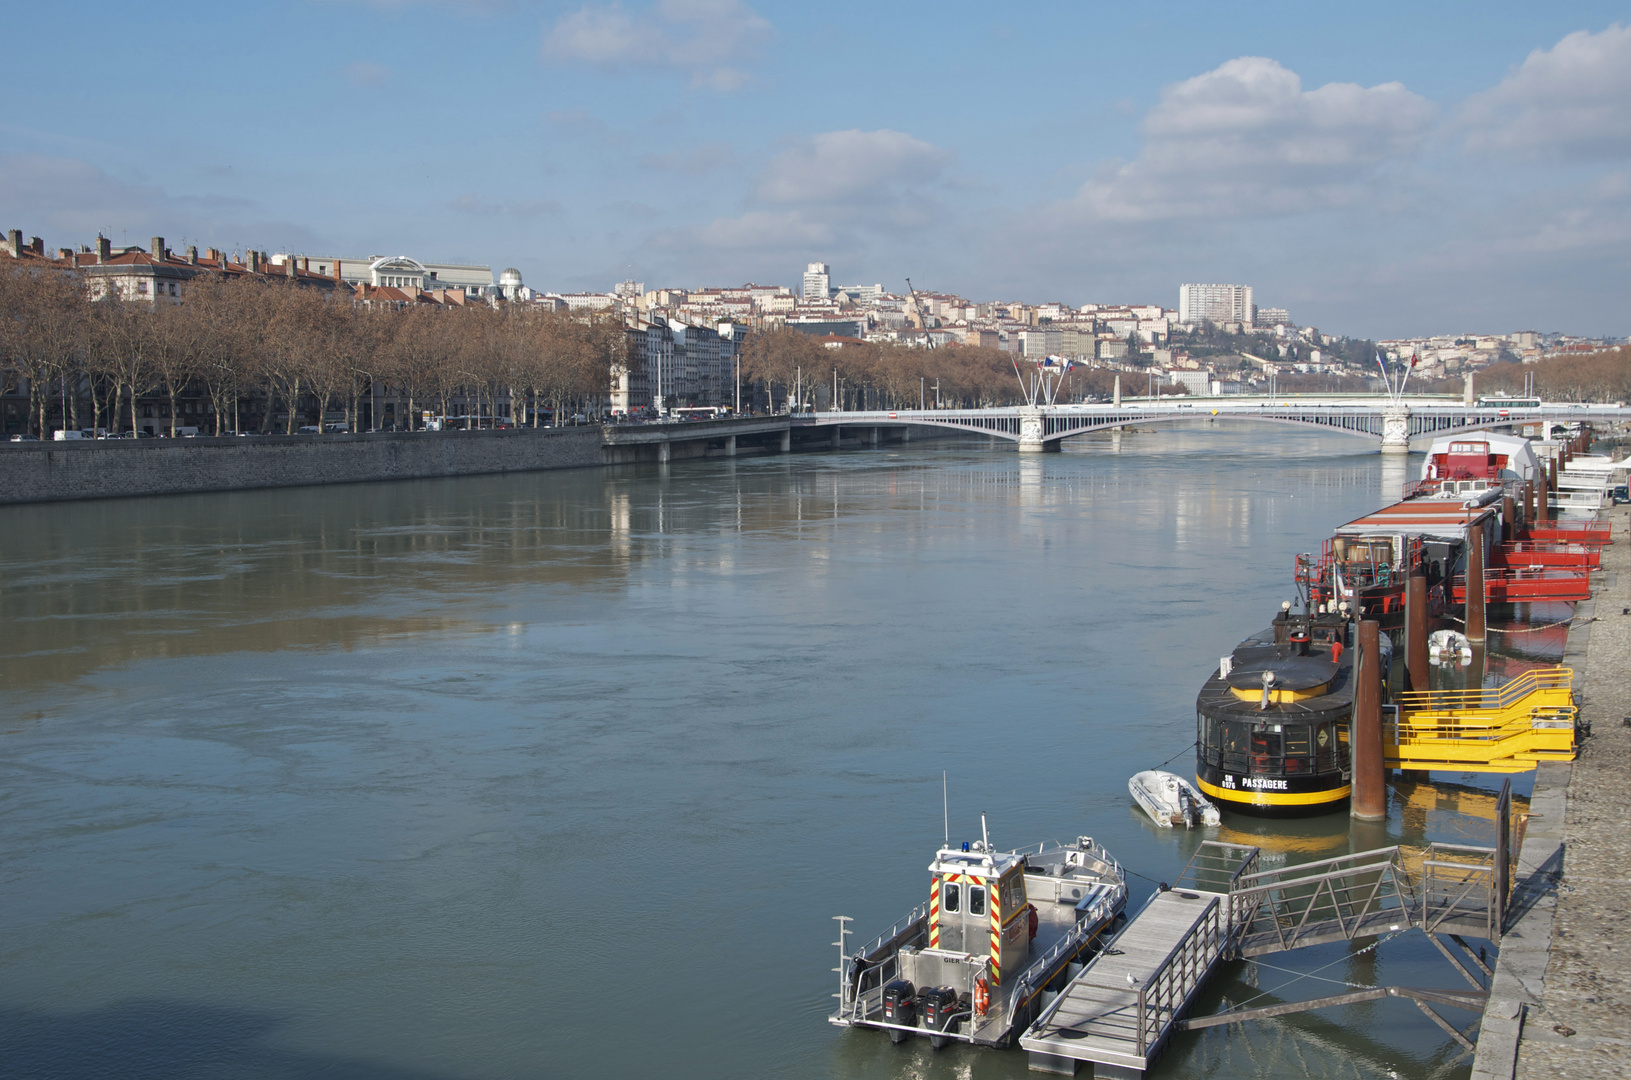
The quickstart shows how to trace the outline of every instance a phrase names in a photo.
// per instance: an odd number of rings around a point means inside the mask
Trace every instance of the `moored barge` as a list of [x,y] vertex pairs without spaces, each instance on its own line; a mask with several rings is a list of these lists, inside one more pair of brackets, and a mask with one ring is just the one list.
[[1349,647],[1349,619],[1341,609],[1297,614],[1286,604],[1269,629],[1240,643],[1207,681],[1197,697],[1197,782],[1202,792],[1222,808],[1265,816],[1299,816],[1323,813],[1339,808],[1351,795],[1349,732],[1354,693],[1354,650]]

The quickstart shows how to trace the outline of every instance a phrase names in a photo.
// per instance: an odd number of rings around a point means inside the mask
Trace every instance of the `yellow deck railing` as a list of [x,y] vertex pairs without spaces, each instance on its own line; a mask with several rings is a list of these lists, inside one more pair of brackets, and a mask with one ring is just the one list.
[[1406,769],[1511,772],[1531,771],[1540,761],[1566,761],[1574,759],[1577,709],[1573,701],[1571,668],[1532,670],[1499,687],[1477,690],[1409,692],[1394,696],[1398,714],[1384,725],[1384,757],[1389,766]]

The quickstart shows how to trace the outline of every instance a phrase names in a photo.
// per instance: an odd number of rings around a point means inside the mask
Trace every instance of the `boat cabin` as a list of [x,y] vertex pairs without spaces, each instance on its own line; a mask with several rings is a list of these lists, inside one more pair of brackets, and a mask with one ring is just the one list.
[[1436,439],[1428,449],[1420,482],[1407,489],[1406,496],[1441,498],[1466,497],[1511,483],[1521,484],[1540,476],[1540,465],[1529,440],[1516,436],[1478,431]]
[[1013,853],[996,853],[979,850],[985,846],[977,842],[958,849],[942,849],[929,867],[932,879],[929,915],[929,948],[990,959],[992,986],[1001,985],[1001,972],[1022,964],[1029,954],[1030,933],[1024,857]]

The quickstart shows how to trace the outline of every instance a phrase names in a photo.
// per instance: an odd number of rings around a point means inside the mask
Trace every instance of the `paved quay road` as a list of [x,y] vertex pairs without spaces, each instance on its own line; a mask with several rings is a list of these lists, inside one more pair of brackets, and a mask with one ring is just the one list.
[[1627,918],[1631,911],[1631,618],[1624,611],[1631,603],[1631,508],[1618,507],[1610,515],[1615,543],[1603,552],[1603,583],[1596,596],[1581,694],[1584,714],[1594,731],[1569,769],[1562,875],[1557,885],[1556,908],[1543,980],[1524,1018],[1514,1074],[1521,1080],[1564,1078],[1618,1080],[1631,1075],[1631,939],[1627,935]]
[[[0,1076],[59,1080],[111,1076],[459,1080],[520,1077],[876,1078],[1027,1077],[1025,1054],[907,1045],[830,1027],[834,914],[873,934],[923,900],[928,859],[941,840],[941,772],[949,774],[952,838],[975,836],[983,810],[999,845],[1094,835],[1130,867],[1134,907],[1180,869],[1202,834],[1156,829],[1127,798],[1128,775],[1189,754],[1197,686],[1227,651],[1290,597],[1293,557],[1396,494],[1409,468],[1349,439],[1280,428],[1196,427],[1081,439],[1059,454],[1023,455],[940,439],[891,448],[571,471],[0,508]],[[1181,1037],[1159,1065],[1160,1078],[1466,1077],[1467,1057],[1408,1002],[1390,1000]],[[1344,815],[1281,824],[1230,818],[1218,838],[1263,845],[1280,864],[1429,839],[1490,844],[1493,783],[1467,777],[1443,789],[1465,812],[1399,804],[1384,828],[1355,828]],[[1455,979],[1430,945],[1404,936],[1375,949],[1320,946],[1296,961],[1311,978],[1240,964],[1209,988],[1200,1009],[1306,998],[1336,983],[1436,986]]]

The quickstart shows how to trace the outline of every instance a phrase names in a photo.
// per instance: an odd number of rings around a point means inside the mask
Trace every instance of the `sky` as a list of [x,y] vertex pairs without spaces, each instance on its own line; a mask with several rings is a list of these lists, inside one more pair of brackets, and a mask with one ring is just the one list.
[[81,3],[8,5],[0,138],[0,224],[59,247],[113,240],[349,256],[390,255],[518,268],[535,290],[600,292],[629,277],[653,287],[797,283],[808,261],[830,263],[835,284],[914,285],[983,301],[1176,304],[1180,282],[1250,283],[1256,300],[1330,333],[1377,337],[1531,329],[1606,336],[1631,335],[1631,3],[1098,3],[778,3],[711,0],[527,3],[516,0],[306,0],[152,4]]

